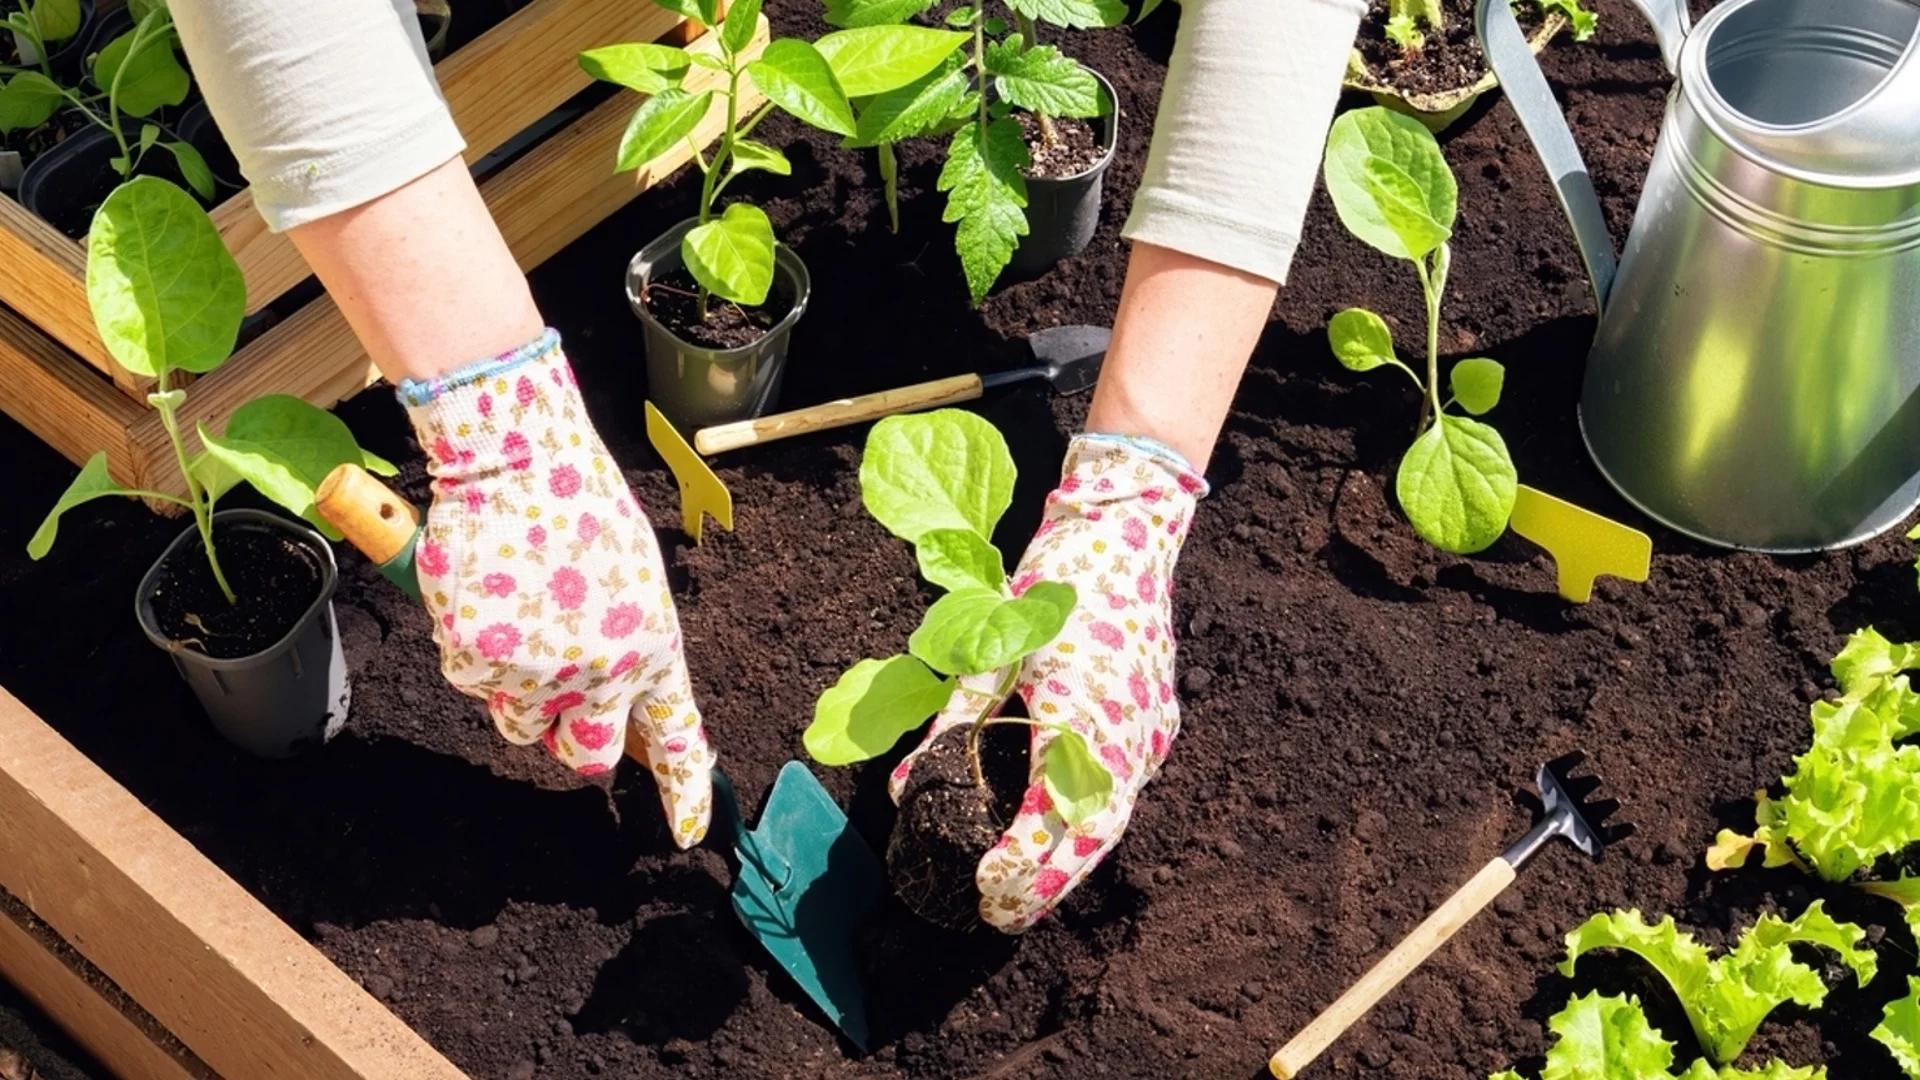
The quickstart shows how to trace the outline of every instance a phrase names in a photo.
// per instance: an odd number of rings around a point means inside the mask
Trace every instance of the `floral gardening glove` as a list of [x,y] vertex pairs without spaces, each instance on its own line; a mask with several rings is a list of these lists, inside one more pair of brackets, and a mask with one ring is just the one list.
[[445,675],[456,688],[485,702],[501,734],[516,745],[542,741],[559,760],[584,775],[606,772],[628,751],[646,763],[656,782],[676,843],[684,849],[701,841],[710,820],[712,758],[692,695],[675,611],[653,530],[593,428],[556,333],[550,330],[538,342],[432,380],[404,383],[399,391],[428,455],[434,498],[416,555],[422,596],[433,619]]
[[[1025,659],[1014,685],[1033,719],[1066,721],[1087,739],[1115,781],[1108,802],[1079,827],[1069,826],[1054,809],[1041,777],[1054,732],[1032,727],[1029,785],[1016,819],[976,868],[982,920],[1004,932],[1020,933],[1035,923],[1093,870],[1123,835],[1139,790],[1155,774],[1180,726],[1175,692],[1170,590],[1173,570],[1197,501],[1208,487],[1175,451],[1148,441],[1085,433],[1072,440],[1059,487],[1049,496],[1043,521],[1011,583],[1016,595],[1042,580],[1075,585],[1079,603],[1057,639]],[[918,755],[953,725],[971,723],[1005,675],[1004,670],[965,678],[923,742],[893,773],[890,787],[897,804]]]

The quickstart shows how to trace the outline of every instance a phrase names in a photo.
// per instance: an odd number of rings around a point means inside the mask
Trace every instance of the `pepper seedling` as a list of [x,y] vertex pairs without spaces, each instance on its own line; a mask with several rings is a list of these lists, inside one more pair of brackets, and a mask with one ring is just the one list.
[[[1542,1077],[1557,1080],[1825,1080],[1827,1073],[1823,1067],[1792,1067],[1775,1059],[1759,1070],[1742,1069],[1698,1059],[1678,1075],[1672,1072],[1675,1045],[1656,1032],[1636,996],[1609,996],[1596,992],[1570,999],[1565,1007],[1547,1021],[1555,1041],[1546,1054]],[[1488,1080],[1525,1080],[1518,1071],[1508,1070],[1493,1074]]]
[[1420,536],[1442,550],[1466,555],[1487,548],[1505,531],[1517,496],[1517,474],[1503,438],[1490,425],[1445,411],[1453,403],[1472,416],[1482,415],[1498,404],[1504,380],[1504,367],[1484,357],[1458,361],[1449,372],[1450,398],[1440,398],[1439,314],[1451,262],[1450,239],[1457,212],[1457,185],[1433,135],[1418,121],[1380,106],[1345,113],[1334,123],[1326,150],[1325,179],[1340,219],[1350,232],[1381,252],[1412,263],[1424,294],[1426,320],[1425,379],[1397,358],[1390,329],[1381,317],[1360,307],[1341,311],[1329,324],[1329,341],[1337,360],[1352,371],[1362,372],[1389,365],[1405,373],[1423,395],[1415,441],[1399,465],[1395,491],[1405,513]]
[[[1011,692],[1022,659],[1048,645],[1060,633],[1078,601],[1072,585],[1041,580],[1015,595],[990,536],[994,525],[1010,504],[1016,472],[1004,439],[990,423],[964,410],[942,410],[881,420],[869,435],[860,471],[863,505],[888,531],[914,545],[922,577],[948,591],[931,606],[909,640],[907,655],[861,660],[821,696],[803,742],[813,759],[825,765],[848,765],[878,757],[953,701],[957,690],[966,695],[972,714],[967,734],[967,752],[976,786],[985,787],[979,740],[988,726],[1007,722],[1051,730],[1058,736],[1047,750],[1043,781],[1056,809],[1069,824],[1080,825],[1108,801],[1114,780],[1079,732],[1067,723],[997,716],[998,708]],[[959,678],[1004,670],[991,694],[968,689]]]
[[313,490],[337,465],[350,461],[386,476],[397,472],[391,464],[359,447],[342,420],[296,397],[272,394],[243,404],[230,418],[223,435],[215,436],[203,422],[196,429],[204,450],[189,456],[180,418],[187,391],[168,385],[175,372],[202,374],[216,369],[232,352],[246,303],[244,277],[206,213],[183,189],[156,177],[139,177],[116,188],[96,213],[88,238],[87,289],[93,316],[108,352],[130,372],[156,380],[148,399],[159,415],[185,482],[186,496],[121,486],[109,475],[106,453],[94,453],[30,539],[27,552],[37,561],[53,547],[62,515],[82,504],[105,496],[133,497],[178,506],[192,513],[213,577],[230,603],[237,597],[220,566],[212,528],[215,503],[242,480],[337,541],[340,534],[313,509]]

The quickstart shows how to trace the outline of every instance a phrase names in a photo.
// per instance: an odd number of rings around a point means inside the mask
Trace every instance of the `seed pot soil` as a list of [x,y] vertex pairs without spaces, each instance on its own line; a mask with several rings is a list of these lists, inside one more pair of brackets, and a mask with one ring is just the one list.
[[[1778,778],[1809,737],[1807,705],[1831,688],[1824,662],[1857,626],[1920,637],[1911,547],[1897,532],[1842,553],[1779,559],[1707,549],[1656,528],[1652,579],[1642,586],[1606,580],[1586,607],[1557,600],[1548,560],[1517,539],[1471,560],[1439,555],[1416,540],[1385,494],[1418,406],[1395,373],[1351,376],[1327,355],[1326,320],[1354,303],[1385,313],[1403,343],[1419,340],[1419,295],[1411,274],[1342,233],[1323,195],[1227,426],[1177,579],[1185,729],[1112,858],[1047,921],[1019,940],[936,931],[889,902],[866,941],[875,1049],[854,1054],[738,924],[727,904],[728,861],[712,847],[674,852],[645,776],[586,782],[497,737],[480,708],[441,683],[425,614],[344,549],[336,610],[356,683],[348,729],[325,750],[287,764],[252,761],[218,741],[164,655],[141,639],[129,611],[137,578],[179,527],[133,505],[94,503],[70,519],[51,558],[31,565],[23,545],[73,470],[10,424],[0,437],[19,487],[0,523],[0,680],[466,1071],[478,1078],[1244,1078],[1529,821],[1521,792],[1541,761],[1584,746],[1641,830],[1595,864],[1560,845],[1316,1065],[1311,1077],[1477,1080],[1507,1065],[1537,1068],[1549,1016],[1577,985],[1640,992],[1684,1056],[1694,1052],[1683,1020],[1643,969],[1594,957],[1576,985],[1551,973],[1564,934],[1594,910],[1621,904],[1674,915],[1717,945],[1766,909],[1798,910],[1820,890],[1789,871],[1707,875],[1699,858],[1718,827],[1750,824],[1752,791]],[[754,816],[781,763],[798,756],[814,698],[857,658],[899,652],[929,599],[907,549],[866,516],[855,482],[863,429],[826,433],[717,459],[737,504],[737,529],[692,548],[678,532],[676,488],[643,436],[644,361],[620,277],[635,248],[693,210],[695,177],[648,194],[535,274],[543,309],[564,333],[599,427],[661,529],[695,683],[718,754]],[[1138,27],[1059,38],[1113,81],[1126,116],[1100,232],[1084,255],[971,311],[935,190],[937,147],[904,147],[901,233],[889,233],[875,160],[774,118],[760,136],[787,149],[796,175],[741,180],[809,264],[818,288],[793,341],[788,407],[1021,361],[1026,331],[1111,317],[1126,264],[1119,233],[1146,151],[1177,4]],[[1493,413],[1528,483],[1643,526],[1589,465],[1573,417],[1593,321],[1590,293],[1552,192],[1508,106],[1494,94],[1447,136],[1462,204],[1441,342],[1447,356],[1489,355],[1508,365],[1506,399]],[[1549,48],[1544,62],[1588,155],[1617,242],[1625,236],[1669,85],[1650,34],[1625,0],[1604,0],[1592,43]],[[1779,1011],[1754,1048],[1856,1080],[1896,1075],[1868,1032],[1914,955],[1894,908],[1836,897],[1840,913],[1884,925],[1882,977],[1864,992],[1842,982],[1823,1012]],[[1086,404],[1023,388],[981,403],[1014,444],[1021,480],[999,541],[1017,556]],[[371,449],[402,463],[404,493],[425,500],[423,462],[390,395],[374,391],[341,410]],[[884,850],[893,819],[882,762],[818,773],[875,850]],[[812,2],[769,3],[777,33],[819,33]]]

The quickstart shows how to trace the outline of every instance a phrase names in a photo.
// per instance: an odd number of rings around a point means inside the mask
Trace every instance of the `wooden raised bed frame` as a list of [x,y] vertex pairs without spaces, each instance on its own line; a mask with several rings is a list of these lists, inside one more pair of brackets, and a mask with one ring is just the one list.
[[[96,335],[85,296],[85,249],[4,196],[0,196],[0,408],[76,464],[104,450],[115,478],[132,487],[179,492],[184,486],[158,415],[146,404],[147,382],[115,364]],[[668,40],[717,54],[711,33],[694,39],[700,28],[646,0],[536,0],[436,66],[437,75],[474,163],[590,85],[574,58],[583,49],[614,42]],[[694,147],[714,140],[725,122],[725,102],[719,98],[692,137],[632,174],[614,174],[611,163],[638,97],[623,90],[482,183],[481,192],[522,268],[531,269],[691,159]],[[181,418],[186,431],[202,420],[217,431],[235,408],[262,393],[288,393],[325,407],[349,397],[378,377],[336,306],[323,295],[235,353],[219,370],[193,383]],[[268,232],[245,191],[212,210],[212,218],[246,276],[249,312],[260,310],[310,274],[288,239]],[[724,75],[696,66],[685,81],[690,89],[714,88]],[[763,18],[751,52],[765,45],[768,30]],[[743,85],[743,106],[757,106],[759,98]]]

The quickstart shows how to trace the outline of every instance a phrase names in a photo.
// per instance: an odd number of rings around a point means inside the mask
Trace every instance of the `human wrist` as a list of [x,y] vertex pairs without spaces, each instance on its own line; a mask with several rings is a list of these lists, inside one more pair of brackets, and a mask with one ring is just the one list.
[[1087,431],[1074,436],[1070,443],[1063,467],[1063,489],[1073,478],[1100,473],[1110,473],[1114,464],[1123,463],[1134,467],[1127,470],[1128,481],[1116,486],[1110,482],[1104,491],[1123,496],[1133,494],[1136,487],[1142,491],[1164,485],[1170,491],[1175,490],[1195,501],[1210,493],[1210,485],[1177,449],[1150,437],[1106,432]]
[[517,349],[467,365],[430,380],[405,380],[398,390],[436,478],[477,477],[503,471],[524,471],[538,458],[565,451],[565,446],[598,445],[557,333],[550,330],[540,338]]

